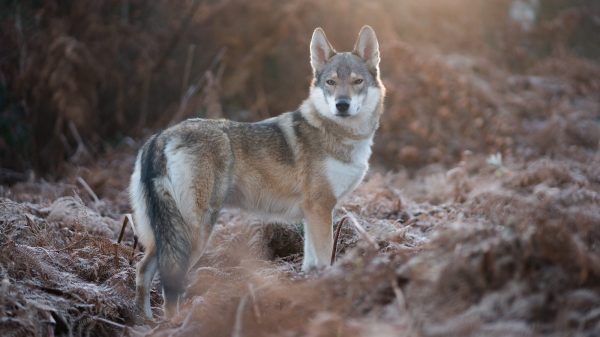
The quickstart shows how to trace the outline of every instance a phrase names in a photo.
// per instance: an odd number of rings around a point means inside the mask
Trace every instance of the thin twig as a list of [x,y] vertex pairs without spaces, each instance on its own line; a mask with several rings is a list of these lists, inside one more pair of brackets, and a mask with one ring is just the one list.
[[125,330],[129,331],[139,336],[141,336],[145,335],[145,334],[135,330],[130,327],[127,326],[104,318],[96,316],[91,316],[92,319],[111,325],[119,328]]
[[256,296],[254,287],[255,286],[251,283],[248,284],[249,293],[251,297],[252,301],[254,314],[258,323],[260,324],[261,322],[261,314],[259,308],[258,309],[258,304],[256,300]]
[[148,116],[149,94],[150,88],[153,76],[153,71],[147,73],[143,80],[141,93],[140,110],[140,116],[138,122],[138,127],[141,128],[146,126],[147,114]]
[[177,112],[173,116],[169,124],[171,125],[179,121],[184,117],[189,100],[197,93],[207,80],[209,75],[214,68],[219,65],[226,51],[226,47],[222,47],[213,58],[210,64],[206,70],[201,77],[190,86],[182,96],[180,102]]
[[0,183],[10,183],[15,182],[26,181],[28,177],[27,173],[25,172],[19,172],[4,168],[0,168]]
[[239,303],[238,307],[236,311],[236,316],[234,325],[232,333],[232,337],[243,337],[242,332],[243,312],[245,308],[247,300],[247,295],[243,296],[245,297],[242,297]]
[[72,157],[74,157],[80,153],[88,159],[93,159],[91,154],[87,148],[74,122],[70,120],[69,119],[68,126],[69,130],[76,141],[77,143],[77,148],[75,154],[74,153]]
[[399,287],[396,280],[392,279],[390,283],[391,283],[392,288],[398,303],[398,307],[400,311],[401,314],[406,312],[407,311],[405,299],[401,289]]
[[133,227],[133,221],[131,217],[131,214],[127,213],[128,214],[125,214],[123,219],[122,224],[121,230],[118,238],[117,243],[121,243],[122,239],[124,235],[127,224],[130,223],[131,223]]
[[101,317],[96,316],[92,316],[91,318],[108,324],[118,327],[122,329],[125,329],[126,327],[125,325],[112,321],[109,320]]
[[394,293],[397,300],[399,311],[400,316],[402,316],[408,326],[408,336],[413,336],[414,326],[413,320],[408,311],[404,294],[398,285],[397,280],[392,278],[390,282]]
[[342,227],[348,218],[349,217],[345,216],[338,222],[334,239],[333,247],[331,256],[331,260],[330,265],[333,265],[336,259],[337,249],[337,244],[341,230]]
[[138,239],[137,235],[134,235],[134,241],[131,255],[130,260],[130,264],[132,263],[135,255],[135,251],[138,243]]
[[347,217],[357,230],[361,236],[367,240],[375,249],[379,249],[379,245],[377,243],[366,231],[358,222],[353,215],[344,208],[341,209],[346,213]]
[[81,184],[84,189],[90,195],[94,201],[95,204],[99,203],[100,200],[99,199],[96,194],[82,177],[78,176],[76,180],[79,184]]
[[178,43],[181,38],[183,34],[187,29],[202,2],[203,1],[195,0],[191,6],[187,11],[187,16],[180,22],[182,22],[172,36],[167,44],[158,60],[154,65],[150,73],[154,73],[161,68],[163,64],[167,59]]
[[181,90],[181,95],[183,96],[187,87],[188,87],[190,76],[190,74],[194,58],[196,45],[191,43],[188,47],[188,49],[184,70],[182,81]]
[[68,141],[65,135],[62,132],[58,134],[59,140],[60,140],[68,155],[70,155],[75,152],[74,151],[68,142]]
[[44,317],[45,315],[45,320],[40,322],[47,324],[46,331],[46,336],[50,337],[54,337],[54,329],[55,331],[56,322],[49,311],[43,311]]
[[[128,214],[125,214],[122,222],[122,226],[118,238],[117,243],[120,244],[124,236],[127,224],[130,223],[132,227],[132,230],[135,226],[131,214],[127,213]],[[135,254],[136,246],[137,248],[138,239],[137,234],[136,236],[134,231],[134,239],[130,260],[130,264],[131,264],[134,258]],[[117,253],[115,251],[115,258]]]
[[[150,89],[154,74],[156,74],[166,61],[179,42],[183,34],[188,28],[200,6],[204,2],[197,0],[195,0],[187,11],[187,15],[184,19],[180,21],[181,23],[175,32],[171,36],[160,56],[152,66],[143,83],[142,92],[142,98],[140,106],[140,117],[138,123],[141,127],[145,126],[147,117],[148,116],[149,96]],[[198,20],[194,20],[196,25],[211,17],[212,12],[208,13]],[[218,8],[222,8],[226,5],[227,1],[223,1]]]
[[73,242],[67,246],[59,249],[56,249],[53,251],[57,252],[61,252],[62,251],[71,249],[80,243],[90,238],[91,237],[85,236],[83,236],[78,240],[74,242]]
[[21,8],[20,4],[16,1],[15,12],[15,27],[17,32],[18,32],[17,36],[17,40],[19,51],[19,74],[23,74],[25,71],[27,56],[27,51],[23,31]]

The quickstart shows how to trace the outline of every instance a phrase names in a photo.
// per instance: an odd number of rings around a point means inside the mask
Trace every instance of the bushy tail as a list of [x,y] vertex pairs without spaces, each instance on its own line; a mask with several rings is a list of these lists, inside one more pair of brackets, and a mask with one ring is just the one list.
[[168,311],[176,308],[179,296],[183,292],[184,280],[190,260],[190,256],[192,249],[192,239],[190,229],[184,220],[171,193],[172,193],[166,170],[166,160],[163,149],[157,144],[159,135],[155,135],[147,144],[142,155],[141,180],[145,190],[148,215],[154,236],[157,252],[158,268],[165,298],[165,309]]

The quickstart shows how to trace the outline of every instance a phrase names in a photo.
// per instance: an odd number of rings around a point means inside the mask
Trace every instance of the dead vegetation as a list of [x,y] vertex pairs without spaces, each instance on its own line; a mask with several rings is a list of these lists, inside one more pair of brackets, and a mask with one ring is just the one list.
[[[0,288],[0,332],[15,336],[111,336],[115,335],[208,336],[594,336],[600,332],[600,90],[598,5],[591,1],[545,1],[539,8],[537,20],[528,29],[508,17],[510,1],[386,1],[370,2],[268,1],[262,2],[214,1],[100,1],[0,2],[0,47]],[[146,129],[155,129],[193,115],[255,120],[295,108],[305,95],[309,77],[307,46],[312,28],[323,25],[332,41],[341,41],[339,49],[347,49],[366,17],[371,19],[382,46],[382,75],[389,92],[386,111],[375,145],[372,173],[335,213],[335,224],[349,214],[366,230],[366,235],[347,222],[342,227],[335,266],[315,274],[300,273],[303,227],[261,223],[235,210],[223,211],[207,251],[190,272],[183,309],[172,322],[161,321],[160,297],[154,288],[151,296],[156,322],[143,322],[134,309],[134,267],[142,253],[132,249],[133,234],[128,229],[121,245],[116,243],[122,215],[130,211],[125,190],[138,143],[124,135],[142,139]]]
[[[501,172],[476,156],[462,163],[463,175],[433,168],[420,178],[408,179],[404,173],[386,174],[374,173],[344,204],[345,211],[353,214],[376,242],[377,249],[348,224],[342,228],[338,260],[333,267],[318,274],[305,275],[299,272],[302,248],[300,227],[253,223],[246,215],[229,210],[222,215],[208,249],[190,273],[184,308],[174,321],[150,327],[137,319],[133,304],[135,260],[142,254],[131,251],[131,232],[124,245],[115,244],[118,222],[86,207],[81,199],[63,196],[48,206],[2,200],[3,327],[20,335],[45,335],[48,328],[58,335],[63,333],[112,335],[118,333],[162,335],[251,336],[278,335],[327,336],[335,334],[347,336],[424,336],[495,335],[500,336],[561,335],[584,336],[600,329],[599,296],[600,188],[597,172],[586,170],[587,162],[543,159],[525,164],[505,164]],[[592,167],[600,164],[600,158],[590,158]],[[154,292],[153,305],[160,306],[160,299]],[[346,213],[340,210],[336,216],[338,220]],[[458,190],[451,187],[459,178]],[[156,306],[156,320],[162,314]]]
[[[108,151],[126,135],[136,136],[191,116],[234,118],[238,120],[257,120],[296,108],[305,96],[311,73],[306,54],[311,31],[317,26],[323,26],[339,49],[349,49],[358,29],[369,16],[382,42],[382,74],[389,93],[388,108],[376,151],[389,167],[416,167],[435,162],[454,163],[464,151],[512,151],[519,141],[512,138],[522,119],[550,134],[556,121],[549,116],[569,114],[575,120],[568,136],[596,147],[598,130],[584,121],[594,107],[581,102],[578,111],[562,111],[563,100],[596,95],[600,88],[596,62],[600,56],[597,21],[598,5],[593,1],[552,0],[539,7],[536,24],[524,31],[509,15],[510,0],[481,2],[477,0],[400,2],[387,0],[374,2],[268,1],[249,3],[242,1],[152,1],[101,0],[89,1],[2,2],[0,66],[0,157],[3,169],[0,176],[7,183],[27,179],[26,169],[34,169],[39,173],[58,172],[65,159],[76,164],[90,162],[98,152]],[[539,119],[550,122],[538,126]]]

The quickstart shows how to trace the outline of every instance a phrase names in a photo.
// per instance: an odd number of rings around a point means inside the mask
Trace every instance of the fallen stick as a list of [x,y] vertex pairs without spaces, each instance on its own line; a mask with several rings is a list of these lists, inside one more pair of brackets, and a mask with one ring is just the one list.
[[336,231],[334,239],[333,247],[332,252],[330,265],[333,265],[336,259],[337,249],[337,244],[341,230],[341,229],[343,225],[346,221],[348,217],[344,216],[338,223],[337,228],[336,226]]
[[95,193],[83,178],[79,176],[76,180],[93,199],[95,204],[99,203],[100,200],[99,199]]
[[190,86],[182,95],[178,109],[171,119],[168,125],[172,125],[182,120],[185,116],[187,106],[189,101],[202,87],[208,79],[209,75],[216,66],[219,65],[226,52],[226,48],[222,47],[215,55],[212,60],[208,67],[200,78]]
[[187,55],[184,70],[182,81],[181,90],[181,96],[183,96],[184,95],[189,83],[190,75],[191,70],[195,53],[196,45],[191,43],[188,47]]
[[249,292],[252,302],[254,314],[258,324],[262,323],[261,322],[261,314],[257,303],[255,291],[254,287],[252,283],[248,283],[248,288]]
[[[132,228],[134,228],[134,223],[131,214],[127,213],[128,214],[125,214],[123,218],[122,225],[119,236],[118,237],[117,243],[120,244],[124,236],[125,231],[128,223],[131,223]],[[137,237],[134,232],[134,239],[130,262],[133,261],[133,260],[138,242],[138,237]]]
[[399,309],[401,314],[405,314],[407,311],[405,298],[402,292],[395,279],[392,279],[390,282],[394,293],[397,300],[398,306]]
[[248,295],[244,295],[246,296],[242,297],[237,308],[236,313],[233,330],[232,333],[232,337],[241,337],[243,336],[242,332],[243,312],[245,308],[247,300]]
[[71,134],[77,143],[77,148],[74,154],[70,157],[72,158],[76,156],[80,153],[88,159],[93,159],[93,157],[88,149],[85,144],[80,134],[77,129],[77,128],[73,121],[69,121],[68,126],[68,128],[71,133]]
[[346,215],[352,224],[363,238],[365,238],[375,249],[379,249],[379,246],[375,240],[366,231],[358,222],[353,215],[344,208],[341,209],[346,213]]
[[117,243],[121,243],[126,228],[126,224],[131,223],[133,227],[133,221],[131,215],[132,214],[125,214],[123,219],[122,224],[121,230],[118,238]]
[[414,332],[415,330],[413,321],[407,307],[406,300],[401,288],[399,286],[396,279],[392,278],[390,281],[393,291],[397,300],[398,307],[400,316],[401,316],[408,326],[408,336],[415,336]]
[[144,336],[145,334],[141,332],[137,331],[130,327],[110,320],[101,317],[95,316],[91,316],[92,319],[117,327],[126,331],[134,333],[136,335],[140,336]]

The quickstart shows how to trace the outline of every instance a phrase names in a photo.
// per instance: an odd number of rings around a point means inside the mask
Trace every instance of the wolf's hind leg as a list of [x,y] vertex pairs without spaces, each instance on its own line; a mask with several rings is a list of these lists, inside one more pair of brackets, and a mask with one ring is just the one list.
[[[184,291],[185,281],[187,272],[193,259],[194,252],[201,251],[205,244],[210,233],[210,228],[207,223],[210,213],[206,204],[201,202],[196,209],[197,219],[197,223],[205,228],[204,233],[198,231],[198,225],[185,222],[181,214],[177,209],[169,207],[164,207],[170,211],[163,212],[163,214],[169,214],[168,221],[165,226],[161,227],[163,240],[159,241],[158,264],[162,285],[164,301],[164,313],[166,317],[170,319],[178,312],[179,306],[179,300]],[[171,201],[167,198],[164,205],[168,205]]]
[[144,256],[138,264],[136,276],[136,303],[138,308],[142,310],[144,315],[147,319],[151,319],[152,315],[150,303],[150,294],[151,284],[158,267],[156,249],[154,246],[150,246],[146,251]]
[[[167,165],[168,179],[160,180],[157,185],[158,209],[155,219],[155,233],[157,237],[159,268],[163,288],[165,317],[172,318],[178,311],[180,295],[184,293],[185,277],[195,255],[202,253],[212,230],[212,226],[224,199],[228,186],[223,182],[230,158],[228,140],[222,133],[213,131],[215,138],[210,140],[211,147],[198,146],[191,148],[187,147],[183,149],[177,146],[177,142],[169,143],[164,151],[168,155]],[[212,134],[202,136],[207,138]]]
[[[164,300],[164,313],[166,317],[170,319],[178,312],[179,298],[184,289],[184,282],[189,265],[192,248],[192,241],[190,235],[187,233],[189,229],[184,227],[179,227],[180,232],[175,233],[169,242],[165,242],[159,247],[158,256],[158,266],[160,274]],[[174,224],[167,224],[172,226]]]

